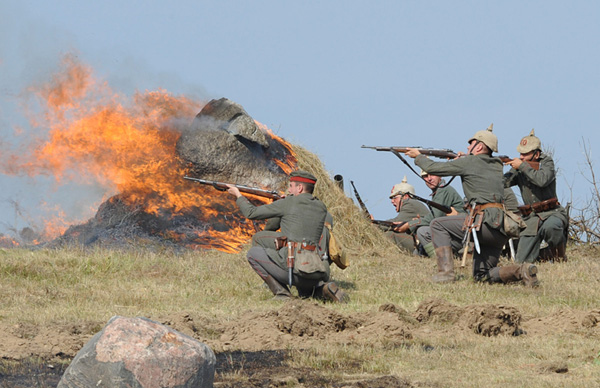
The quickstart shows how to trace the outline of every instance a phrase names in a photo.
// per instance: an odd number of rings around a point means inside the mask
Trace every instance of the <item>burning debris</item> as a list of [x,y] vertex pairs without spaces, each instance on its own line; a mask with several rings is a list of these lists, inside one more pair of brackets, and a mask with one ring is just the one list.
[[[166,193],[153,191],[151,186],[142,198],[127,192],[112,196],[100,206],[95,217],[84,224],[71,227],[53,244],[67,243],[112,245],[127,242],[146,242],[198,248],[211,248],[232,252],[238,251],[241,245],[248,241],[259,226],[241,215],[231,197],[209,187],[199,186],[184,180],[182,174],[174,177],[166,195],[187,196],[190,202],[179,206],[148,208],[146,204]],[[253,186],[283,189],[287,180],[287,172],[293,168],[295,161],[289,145],[261,127],[237,104],[227,99],[211,100],[195,118],[191,126],[183,130],[175,148],[176,156],[191,174],[204,178]]]
[[45,110],[42,115],[48,128],[47,138],[25,155],[5,154],[0,166],[5,174],[52,175],[56,181],[95,182],[116,194],[104,201],[93,218],[84,223],[63,229],[60,237],[50,242],[51,246],[73,243],[83,244],[120,245],[136,241],[200,248],[213,248],[233,252],[250,239],[257,226],[240,215],[233,199],[209,187],[200,186],[183,179],[185,175],[276,190],[284,190],[288,172],[296,168],[296,159],[289,144],[250,117],[241,106],[225,98],[210,101],[204,106],[185,97],[174,97],[164,91],[137,94],[130,105],[122,104],[106,86],[91,79],[91,72],[70,58],[66,58],[64,72],[39,89],[38,93]]

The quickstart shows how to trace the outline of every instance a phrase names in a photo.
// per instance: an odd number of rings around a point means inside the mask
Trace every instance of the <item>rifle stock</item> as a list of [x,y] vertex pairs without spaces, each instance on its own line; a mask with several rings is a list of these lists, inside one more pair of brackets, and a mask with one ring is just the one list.
[[[523,162],[528,164],[535,170],[539,170],[539,166],[540,164],[539,162],[529,161],[523,161]],[[498,156],[504,164],[508,163],[514,159],[506,155],[501,155],[499,156]]]
[[[237,187],[239,191],[245,193],[276,200],[283,198],[277,191],[271,190],[266,190],[258,188],[235,184],[231,184],[236,187]],[[182,177],[187,180],[193,181],[205,185],[209,185],[220,191],[226,191],[228,188],[227,183],[215,181],[211,181],[187,176]]]
[[452,213],[452,209],[449,207],[433,201],[423,198],[411,193],[407,193],[410,197],[420,201],[445,213],[446,214]]
[[390,147],[380,146],[370,146],[362,145],[361,148],[374,149],[378,151],[397,152],[404,153],[410,148],[418,149],[420,153],[425,155],[430,156],[436,157],[444,159],[454,159],[459,156],[453,151],[449,149],[445,149],[425,148],[418,146],[413,147],[395,146]]

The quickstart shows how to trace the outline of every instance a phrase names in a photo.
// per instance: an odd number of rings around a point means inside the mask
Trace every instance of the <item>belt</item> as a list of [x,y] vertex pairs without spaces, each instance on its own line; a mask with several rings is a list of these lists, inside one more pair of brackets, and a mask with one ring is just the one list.
[[303,243],[297,242],[291,242],[292,245],[294,249],[302,250],[315,251],[317,248],[317,246],[313,245],[303,245]]
[[[303,243],[290,241],[291,244],[294,249],[302,250],[315,251],[318,247],[314,245],[303,245]],[[275,240],[275,246],[277,250],[287,245],[288,240],[286,236],[282,236],[280,237],[276,237]]]
[[529,205],[518,206],[519,210],[523,216],[527,216],[533,212],[541,212],[554,209],[560,206],[557,198],[555,197],[542,201],[533,203]]
[[476,204],[473,208],[469,203],[465,208],[468,212],[468,214],[463,225],[463,230],[467,230],[473,228],[478,231],[480,230],[481,224],[483,220],[483,217],[479,217],[478,222],[474,223],[476,216],[483,213],[484,210],[490,208],[496,208],[503,209],[504,207],[502,203],[487,203],[485,204]]

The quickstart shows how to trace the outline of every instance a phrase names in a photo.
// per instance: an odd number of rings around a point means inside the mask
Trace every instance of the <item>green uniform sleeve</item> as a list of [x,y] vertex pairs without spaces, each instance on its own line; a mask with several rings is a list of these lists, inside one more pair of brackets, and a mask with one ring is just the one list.
[[249,219],[254,220],[260,220],[270,218],[283,216],[286,206],[286,199],[281,199],[274,202],[270,204],[260,206],[256,206],[249,201],[246,197],[242,196],[236,199],[236,203],[244,216]]
[[542,158],[540,162],[540,166],[538,171],[534,169],[527,163],[523,163],[519,166],[518,171],[522,174],[532,183],[536,186],[543,188],[547,186],[555,180],[555,172],[554,165],[553,161],[549,158]]

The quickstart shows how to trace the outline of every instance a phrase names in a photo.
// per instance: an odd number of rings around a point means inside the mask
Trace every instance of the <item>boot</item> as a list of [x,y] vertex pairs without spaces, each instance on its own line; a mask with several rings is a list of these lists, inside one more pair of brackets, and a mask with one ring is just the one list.
[[561,262],[565,262],[567,261],[566,248],[566,243],[561,243],[557,246],[551,248],[552,256],[554,261]]
[[[335,282],[330,282],[323,285],[321,289],[321,295],[324,300],[326,300],[338,303],[346,303],[349,301],[349,297],[342,289],[337,286]],[[318,292],[318,287],[317,290]]]
[[431,242],[424,245],[423,248],[429,258],[436,258],[436,253],[434,245]]
[[436,283],[447,283],[456,281],[455,280],[453,258],[453,254],[451,246],[444,246],[442,247],[435,248],[435,252],[437,257],[438,270],[437,274],[433,276],[432,281]]
[[525,263],[520,266],[521,280],[524,285],[528,287],[536,287],[539,285],[539,281],[536,276],[537,272],[537,267],[534,265],[529,263]]
[[539,284],[536,274],[537,274],[537,268],[535,265],[528,263],[524,263],[520,265],[511,265],[499,267],[499,276],[503,283],[508,283],[512,282],[521,281],[525,286],[532,287],[537,287]]
[[283,286],[281,283],[271,276],[268,276],[264,281],[268,286],[271,291],[274,295],[273,299],[278,300],[289,300],[292,296],[287,286]]

